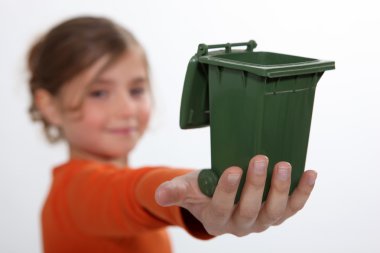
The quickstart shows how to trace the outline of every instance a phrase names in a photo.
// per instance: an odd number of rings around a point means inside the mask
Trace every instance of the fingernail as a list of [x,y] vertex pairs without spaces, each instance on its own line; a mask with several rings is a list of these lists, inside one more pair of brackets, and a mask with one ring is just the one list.
[[262,160],[258,161],[255,161],[254,164],[254,173],[258,175],[263,175],[265,172],[266,166],[266,162]]
[[170,182],[167,182],[165,183],[159,187],[159,188],[156,192],[156,200],[159,204],[163,206],[167,206],[171,204],[172,199],[170,198],[169,197],[170,194],[168,195],[169,192],[174,190],[175,189],[175,185],[174,184]]
[[315,183],[317,177],[317,173],[315,171],[313,174],[309,176],[308,180],[308,184],[311,186],[313,186]]
[[234,186],[239,183],[240,177],[242,175],[238,174],[232,174],[234,173],[230,174],[229,174],[227,178],[228,179],[228,183],[232,186]]
[[160,204],[160,205],[164,205],[166,203],[162,202],[164,201],[164,191],[160,188],[156,191],[155,196],[155,198],[156,202]]
[[279,180],[284,181],[288,180],[289,176],[290,169],[287,167],[279,167],[278,170],[277,176]]

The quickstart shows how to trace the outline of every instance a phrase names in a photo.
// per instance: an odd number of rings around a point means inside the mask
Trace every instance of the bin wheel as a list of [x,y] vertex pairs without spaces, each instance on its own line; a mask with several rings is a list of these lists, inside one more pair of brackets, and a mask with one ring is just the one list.
[[198,184],[200,189],[202,193],[209,197],[212,197],[217,185],[218,181],[219,180],[217,175],[216,175],[212,169],[204,169],[199,173],[198,180]]

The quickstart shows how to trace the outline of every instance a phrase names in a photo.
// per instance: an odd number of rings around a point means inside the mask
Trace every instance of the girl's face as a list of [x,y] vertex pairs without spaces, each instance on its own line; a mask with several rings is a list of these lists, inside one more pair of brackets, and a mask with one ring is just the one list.
[[[64,85],[56,100],[60,110],[60,117],[59,124],[69,145],[71,157],[75,158],[94,159],[104,161],[109,161],[126,166],[128,153],[131,151],[145,131],[150,117],[152,101],[146,63],[140,50],[130,50],[122,55],[119,59],[104,70],[100,71],[107,59],[105,56],[88,69],[68,83]],[[78,94],[83,94],[84,84],[91,83],[85,90],[79,109],[70,111],[66,107],[73,101],[78,100]]]

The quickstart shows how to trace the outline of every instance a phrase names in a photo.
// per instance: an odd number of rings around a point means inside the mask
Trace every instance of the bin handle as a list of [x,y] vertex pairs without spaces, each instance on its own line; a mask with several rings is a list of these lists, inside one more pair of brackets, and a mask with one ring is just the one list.
[[240,46],[247,46],[246,52],[247,51],[253,51],[255,47],[256,49],[257,43],[253,40],[251,40],[247,42],[233,43],[219,44],[209,45],[203,44],[199,44],[198,49],[197,55],[200,56],[206,55],[208,53],[208,49],[223,48],[225,48],[225,52],[230,54],[232,46],[233,47]]

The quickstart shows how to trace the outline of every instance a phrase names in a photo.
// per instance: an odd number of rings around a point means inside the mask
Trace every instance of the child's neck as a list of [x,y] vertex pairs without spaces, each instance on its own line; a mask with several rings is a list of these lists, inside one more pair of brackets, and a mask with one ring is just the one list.
[[70,159],[88,160],[97,161],[102,163],[106,163],[115,165],[115,166],[120,168],[124,168],[128,166],[128,156],[116,158],[112,157],[101,156],[73,148],[74,147],[69,147],[69,151]]

